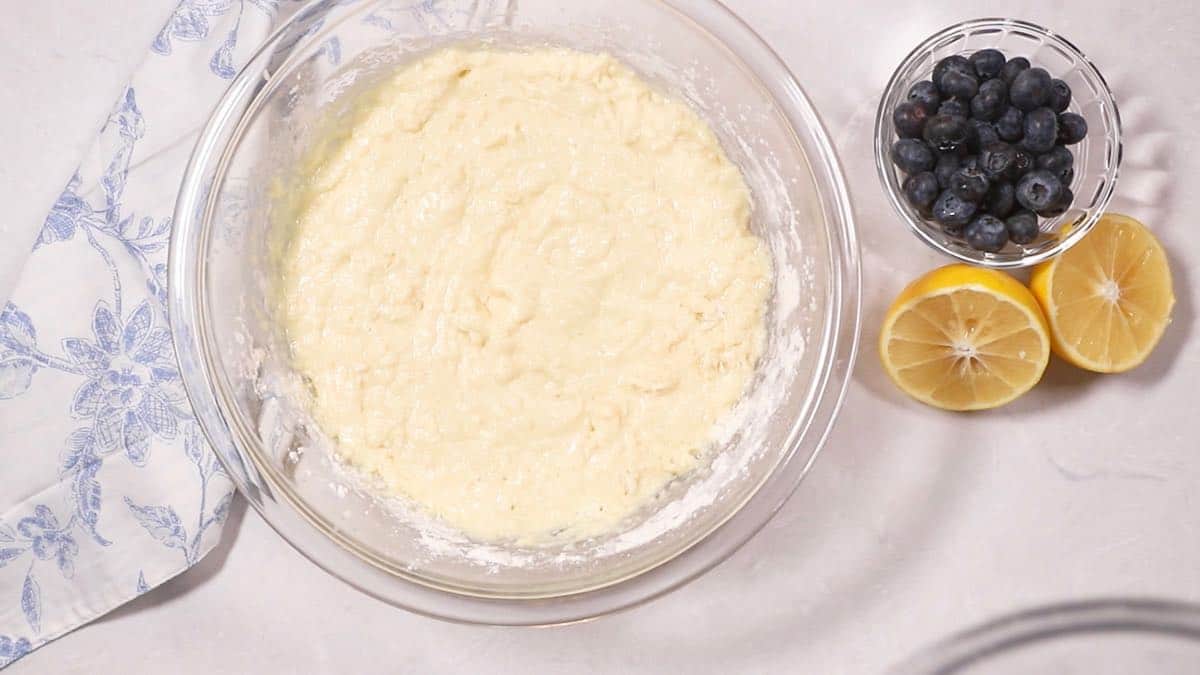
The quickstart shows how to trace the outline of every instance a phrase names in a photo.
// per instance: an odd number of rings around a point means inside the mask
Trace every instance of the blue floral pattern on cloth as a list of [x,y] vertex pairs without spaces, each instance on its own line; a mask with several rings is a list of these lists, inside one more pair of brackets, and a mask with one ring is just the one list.
[[[0,298],[0,460],[6,471],[0,486],[0,668],[166,581],[196,563],[215,545],[235,496],[229,476],[203,440],[183,391],[167,323],[166,262],[175,195],[198,129],[241,66],[275,25],[299,8],[302,0],[180,0],[150,47],[154,56],[143,63],[114,107],[100,133],[40,226],[11,298]],[[372,7],[360,22],[387,31],[414,25],[427,32],[443,32],[470,15],[494,15],[505,0],[479,0],[469,6],[454,6],[435,0],[416,0]],[[333,67],[342,60],[337,36],[322,41],[315,53]],[[319,20],[293,39],[304,39],[322,28]],[[359,0],[326,0],[343,6]]]
[[196,130],[239,67],[283,12],[291,12],[298,3],[275,0],[181,0],[151,47],[156,56],[144,63],[118,101],[101,132],[42,224],[11,298],[0,301],[0,458],[6,470],[0,493],[0,668],[48,641],[151,589],[195,563],[215,544],[234,497],[231,482],[200,434],[183,392],[166,318],[166,256],[174,197]]

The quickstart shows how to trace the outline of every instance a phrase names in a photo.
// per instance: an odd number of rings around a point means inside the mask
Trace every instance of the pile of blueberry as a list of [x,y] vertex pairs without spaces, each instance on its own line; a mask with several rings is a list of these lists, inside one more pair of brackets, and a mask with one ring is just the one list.
[[936,64],[931,81],[916,82],[908,92],[908,98],[892,111],[898,139],[891,149],[891,159],[906,176],[902,189],[908,202],[926,218],[937,222],[947,235],[963,238],[974,249],[991,252],[1002,250],[1007,243],[1029,244],[1039,235],[1038,217],[1053,218],[1067,211],[1074,197],[1069,187],[1074,176],[1074,156],[1067,146],[1080,142],[1088,133],[1085,118],[1067,111],[1071,98],[1070,86],[1019,56],[1008,61],[1000,51],[986,48],[968,56],[948,56]]

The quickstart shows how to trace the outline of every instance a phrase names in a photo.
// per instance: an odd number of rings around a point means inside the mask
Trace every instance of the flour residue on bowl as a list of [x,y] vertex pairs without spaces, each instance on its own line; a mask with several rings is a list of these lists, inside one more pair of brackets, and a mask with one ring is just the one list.
[[[733,407],[746,395],[767,340],[764,315],[774,276],[766,244],[749,231],[750,191],[707,124],[688,106],[652,89],[628,68],[606,55],[545,48],[525,51],[443,49],[414,62],[364,96],[351,124],[309,161],[313,173],[290,208],[289,239],[280,256],[281,305],[295,366],[309,383],[313,416],[346,462],[371,476],[383,490],[477,540],[560,544],[614,531],[674,482],[696,471],[726,470],[708,452],[744,430],[745,406]],[[666,507],[651,518],[683,517],[683,510]]]

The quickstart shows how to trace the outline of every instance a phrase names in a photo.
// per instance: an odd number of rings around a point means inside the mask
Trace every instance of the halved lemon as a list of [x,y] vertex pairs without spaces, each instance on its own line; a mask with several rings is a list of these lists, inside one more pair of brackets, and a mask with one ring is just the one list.
[[943,409],[961,411],[994,408],[1016,399],[1039,382],[1049,360],[1050,346],[1047,324],[1035,299],[1024,285],[1002,272],[956,264],[934,270],[910,284],[893,302],[884,320],[879,344],[880,354],[886,372],[900,389],[923,403]]
[[1140,222],[1123,214],[1105,214],[1082,240],[1060,256],[1035,268],[1031,277],[1031,287],[1041,306],[1050,325],[1053,349],[1060,357],[1078,367],[1101,373],[1124,372],[1144,362],[1159,341],[1169,321],[1174,302],[1171,273],[1162,246]]

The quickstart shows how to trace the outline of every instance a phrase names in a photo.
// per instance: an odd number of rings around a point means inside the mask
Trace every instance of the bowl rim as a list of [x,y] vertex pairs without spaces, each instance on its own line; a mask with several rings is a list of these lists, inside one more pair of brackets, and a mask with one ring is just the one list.
[[720,563],[763,527],[797,487],[827,438],[844,398],[858,346],[861,311],[861,266],[849,193],[831,141],[813,106],[782,60],[747,24],[717,1],[645,0],[672,10],[681,20],[694,23],[728,49],[736,42],[743,49],[733,53],[771,96],[800,141],[818,189],[818,200],[825,219],[830,269],[829,312],[820,331],[822,340],[808,422],[755,493],[720,523],[675,554],[648,568],[599,588],[548,597],[491,597],[428,584],[425,580],[385,570],[324,532],[269,474],[256,466],[253,454],[241,452],[234,429],[237,415],[225,415],[211,367],[213,360],[204,340],[203,292],[187,293],[205,269],[204,257],[189,250],[187,242],[208,225],[211,206],[205,179],[214,168],[219,179],[228,156],[221,135],[243,123],[256,95],[268,82],[263,66],[299,20],[335,8],[328,0],[311,0],[264,40],[222,97],[200,135],[181,183],[170,246],[168,297],[171,328],[185,388],[201,430],[240,491],[274,531],[310,561],[363,592],[410,611],[451,621],[505,625],[541,625],[570,623],[636,606],[680,587]]
[[948,675],[1001,654],[1055,639],[1092,633],[1115,632],[1155,634],[1200,642],[1200,605],[1174,600],[1140,597],[1106,597],[1085,600],[1061,602],[1006,614],[954,633],[938,641],[889,671],[893,675]]
[[[1074,43],[1056,32],[1027,20],[997,17],[985,17],[958,22],[937,31],[922,41],[907,54],[890,76],[877,108],[874,130],[874,149],[877,174],[892,207],[905,222],[911,232],[927,245],[943,254],[969,264],[990,268],[1011,270],[1034,266],[1059,256],[1084,238],[1107,209],[1114,195],[1123,154],[1121,117],[1113,92],[1098,68]],[[1060,223],[1060,232],[1066,232],[1054,244],[1033,252],[1005,250],[998,253],[991,253],[947,246],[943,238],[935,235],[932,228],[904,201],[900,184],[889,158],[890,145],[895,138],[894,128],[888,103],[900,89],[912,85],[901,76],[929,56],[937,46],[952,38],[965,36],[981,29],[1019,29],[1034,33],[1059,49],[1070,54],[1087,76],[1098,84],[1102,101],[1102,114],[1108,121],[1114,133],[1105,136],[1105,153],[1112,158],[1104,177],[1104,182],[1095,206],[1071,224],[1069,231],[1062,230],[1068,223]]]

